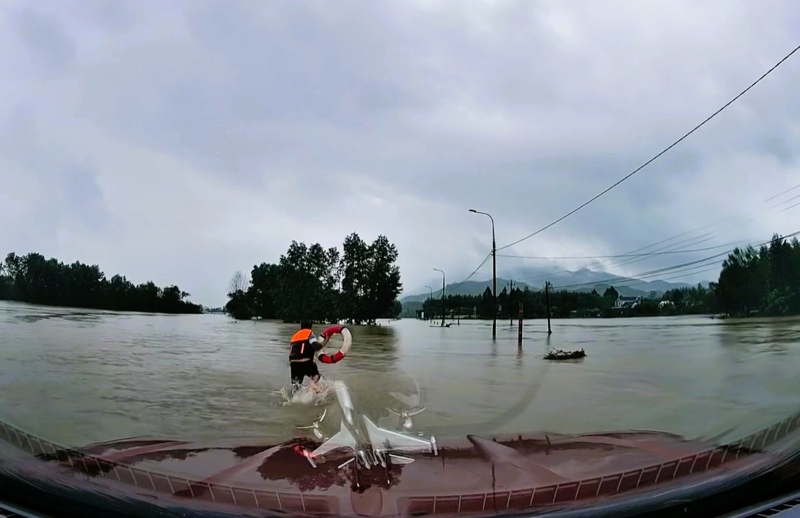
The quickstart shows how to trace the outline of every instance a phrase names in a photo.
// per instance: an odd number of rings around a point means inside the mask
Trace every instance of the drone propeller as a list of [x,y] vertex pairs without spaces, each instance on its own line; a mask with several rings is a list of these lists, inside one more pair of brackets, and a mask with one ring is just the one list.
[[427,409],[424,407],[411,411],[400,411],[387,407],[387,410],[403,418],[412,417],[420,414]]
[[416,390],[416,394],[409,396],[403,394],[398,392],[390,392],[389,395],[400,402],[409,407],[419,407],[423,405],[423,392],[419,384],[416,379],[413,380]]
[[413,422],[411,418],[412,417],[420,414],[427,409],[424,407],[410,411],[406,410],[400,411],[387,407],[386,408],[387,410],[396,415],[401,419],[402,425],[405,429],[410,430],[413,428]]
[[319,439],[323,439],[324,435],[319,427],[321,423],[324,419],[327,413],[327,408],[323,410],[322,415],[309,426],[298,426],[297,429],[309,429],[313,430],[314,435]]
[[398,410],[387,407],[385,408],[400,418],[401,426],[410,431],[413,427],[413,422],[411,418],[425,411],[424,402],[424,393],[416,379],[413,380],[417,392],[412,396],[408,396],[395,392],[390,393],[391,396],[402,403],[406,406],[412,408],[409,410]]

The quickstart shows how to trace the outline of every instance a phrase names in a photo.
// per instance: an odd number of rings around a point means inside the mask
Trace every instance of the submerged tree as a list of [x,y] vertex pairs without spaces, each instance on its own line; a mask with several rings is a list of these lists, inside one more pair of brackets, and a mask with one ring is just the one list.
[[253,314],[263,318],[277,318],[289,322],[305,320],[334,322],[343,319],[356,323],[374,323],[377,318],[398,316],[403,310],[396,299],[401,289],[399,269],[396,264],[398,254],[395,246],[384,236],[380,236],[369,246],[355,232],[345,239],[342,253],[336,248],[325,248],[321,245],[293,241],[276,264],[263,263],[253,267],[250,284],[242,296],[233,291],[229,293],[229,306],[236,307],[247,306],[251,311],[228,312],[236,318],[251,318]]
[[114,275],[109,281],[97,265],[87,265],[80,262],[64,264],[54,258],[46,259],[41,254],[32,253],[22,256],[10,252],[5,259],[0,277],[0,298],[39,304],[127,311],[175,313],[202,313],[202,306],[188,302],[190,295],[174,285],[162,288],[151,282],[135,285],[122,276]]
[[248,288],[249,283],[245,275],[240,271],[236,271],[230,281],[228,294],[229,300],[225,307],[226,311],[236,319],[251,319],[254,315],[253,309],[250,306],[246,291]]
[[779,235],[774,235],[769,245],[762,246],[757,250],[752,247],[735,249],[723,263],[719,279],[714,290],[723,311],[732,315],[744,315],[756,312],[768,315],[787,315],[800,313],[800,244],[796,238],[789,242]]
[[394,306],[394,302],[402,288],[400,272],[396,264],[398,253],[397,249],[383,234],[368,246],[355,232],[345,239],[344,245],[342,291],[342,296],[347,320],[356,323],[374,323],[376,319],[386,314]]

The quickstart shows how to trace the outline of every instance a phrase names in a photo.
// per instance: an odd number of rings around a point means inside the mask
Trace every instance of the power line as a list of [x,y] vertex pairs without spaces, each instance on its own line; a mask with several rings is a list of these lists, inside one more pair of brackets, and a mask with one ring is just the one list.
[[[719,270],[719,264],[714,264],[710,266],[701,264],[693,266],[684,270],[676,268],[676,271],[681,271],[676,275],[663,277],[659,273],[656,280],[666,281],[679,278],[686,276],[686,271],[703,268],[693,272],[694,275],[705,272]],[[602,280],[595,282],[589,282],[581,284],[576,284],[568,286],[555,286],[551,284],[552,290],[561,290],[567,287],[592,287],[598,284],[604,284],[623,280],[619,277],[612,280]],[[641,279],[638,277],[648,277],[644,274],[637,274],[635,278],[628,279],[635,282],[626,282],[623,287],[632,287],[653,282],[650,280]],[[543,292],[544,288],[538,288],[527,284],[526,289],[531,292],[538,293]]]
[[[712,228],[726,222],[743,222],[751,219],[755,214],[760,213],[763,209],[754,209],[736,218],[732,219],[727,217],[718,220],[713,223],[682,232],[673,236],[643,247],[631,251],[626,253],[632,254],[657,246],[691,233]],[[794,190],[800,186],[800,185],[784,190],[768,198],[764,203],[773,199],[777,198]],[[768,211],[790,201],[795,198],[788,199],[767,208]],[[697,239],[701,237],[713,235],[716,231],[692,238],[688,238],[688,240]],[[778,213],[783,212],[778,210]]]
[[[705,258],[671,266],[648,271],[630,276],[632,280],[640,280],[659,275],[664,273],[678,271],[685,272],[696,268],[710,266],[707,264],[702,264],[728,255],[736,250],[736,247],[725,252],[713,255]],[[621,275],[611,278],[568,285],[554,286],[554,288],[561,289],[588,286],[622,281]],[[780,237],[785,239],[800,235],[800,231],[796,231]],[[755,248],[770,244],[772,240],[768,240],[751,246]]]
[[[631,276],[631,280],[639,280],[659,276],[664,273],[671,272],[681,272],[682,277],[689,271],[708,266],[710,265],[704,264],[729,254],[735,250],[735,248],[726,252],[707,257],[702,259],[636,274]],[[617,276],[618,277],[570,285],[558,286],[558,288],[563,288],[585,286],[615,282],[621,281],[623,277]],[[784,240],[798,235],[800,231],[798,231],[782,236]],[[770,240],[749,246],[758,247],[770,244]],[[714,265],[713,268],[718,268],[718,265]],[[701,272],[694,272],[695,274]]]
[[[718,269],[722,257],[727,255],[723,253],[696,261],[681,264],[640,273],[636,274],[629,278],[624,278],[620,276],[581,283],[577,283],[566,285],[553,285],[553,289],[564,290],[580,288],[587,288],[599,285],[609,285],[626,286],[630,287],[633,283],[638,285],[658,280],[663,280],[662,275],[670,273],[678,273],[678,276],[684,277],[690,272],[699,268],[707,268],[712,265],[712,269]],[[714,261],[715,264],[711,265],[709,261]],[[695,271],[693,274],[700,273]],[[627,281],[635,281],[632,283]]]
[[780,213],[795,207],[800,206],[800,202],[799,202],[785,208],[778,212]]
[[[649,257],[644,257],[624,259],[620,261],[616,261],[607,266],[607,268],[615,268],[627,265],[650,258]],[[550,280],[568,276],[572,273],[568,271],[562,271],[554,274],[536,276],[535,280]],[[676,246],[682,242],[677,243],[656,249],[656,253],[663,253],[661,252],[664,248],[668,248],[671,246]],[[709,237],[698,241],[696,240],[699,238],[690,238],[696,241],[694,244],[711,240],[713,238]],[[746,242],[746,241],[743,240],[739,243]],[[714,247],[710,247],[709,248],[714,249]]]
[[[703,266],[710,266],[706,263],[713,260],[717,260],[726,256],[731,252],[727,251],[701,259],[687,262],[680,264],[656,269],[636,274],[630,277],[631,280],[641,280],[688,268],[698,265]],[[620,276],[616,276],[603,279],[579,283],[564,285],[554,285],[554,289],[562,289],[573,288],[618,282],[624,282],[624,278]]]
[[[707,232],[698,236],[689,237],[655,249],[650,252],[641,252],[646,250],[698,231],[712,228],[726,222],[741,222],[751,219],[755,214],[760,213],[761,209],[755,209],[737,218],[732,219],[728,218],[721,219],[713,223],[678,233],[672,236],[622,254],[617,254],[605,256],[562,256],[519,256],[503,254],[498,254],[498,257],[525,259],[594,259],[591,263],[587,264],[578,269],[590,268],[601,261],[597,259],[614,258],[623,259],[619,261],[615,261],[608,265],[604,265],[605,268],[613,268],[627,265],[657,256],[707,251],[747,242],[747,239],[721,245],[691,249],[674,249],[679,245],[684,247],[691,246],[710,241],[718,231]],[[456,289],[471,279],[484,266],[491,256],[490,252],[468,277],[456,284],[452,289]],[[559,272],[537,276],[535,280],[541,280],[557,278],[569,275],[571,272]],[[765,202],[777,198],[794,190],[800,186],[799,185],[780,192],[768,198]],[[793,200],[799,196],[795,196],[768,207],[767,211]],[[780,213],[800,205],[797,203],[778,211]],[[736,229],[732,228],[727,231],[723,231],[723,235]]]
[[697,252],[706,251],[723,248],[738,244],[745,241],[737,241],[709,247],[689,249],[671,250],[632,254],[603,255],[595,256],[525,256],[498,254],[498,257],[525,259],[556,260],[573,259],[601,259],[618,258],[641,257],[649,257],[666,255],[692,253]]
[[[619,255],[624,256],[630,256],[617,261],[613,261],[609,264],[603,264],[599,255],[591,262],[580,267],[577,269],[588,269],[598,265],[606,269],[629,265],[658,255],[685,252],[679,248],[696,245],[713,240],[715,233],[718,237],[739,229],[732,225],[728,230],[708,232],[700,235],[679,240],[670,244],[656,248],[646,253],[638,254],[636,253],[655,247],[691,233],[712,228],[726,222],[731,223],[741,223],[751,220],[757,213],[761,213],[763,209],[754,209],[738,217],[721,219],[711,224],[698,227],[692,230],[685,231],[670,237]],[[569,275],[571,272],[560,272],[537,276],[535,280],[551,279]],[[792,187],[773,195],[764,202],[777,198],[792,191],[797,187]],[[768,207],[766,212],[771,212],[771,210],[796,198],[792,197]],[[775,212],[780,213],[800,205],[798,203]],[[720,248],[727,245],[721,245],[712,247],[704,247],[710,250]],[[744,243],[750,240],[741,240],[734,243]],[[524,256],[517,256],[501,255],[505,257],[526,257]],[[704,251],[702,248],[695,251]],[[685,250],[686,254],[691,250]],[[571,259],[567,257],[563,259]]]
[[800,184],[799,184],[784,191],[783,192],[776,195],[770,197],[763,201],[767,202],[782,195],[783,194],[793,191],[799,188],[800,188]]
[[[796,200],[796,199],[800,198],[800,195],[796,195],[770,207],[770,209],[775,208],[776,208],[781,205],[790,201]],[[794,206],[794,205],[790,206],[783,210],[785,210]],[[783,211],[778,211],[781,212]]]
[[[693,245],[711,240],[711,237],[706,237],[713,235],[713,232],[685,239],[664,247],[656,249],[656,252],[672,246],[681,245],[688,246],[689,244]],[[669,238],[664,239],[653,244],[642,247],[631,252],[644,250],[663,243],[667,242],[676,238],[704,228],[713,227],[716,223],[697,229],[685,231]],[[456,289],[472,278],[486,263],[491,256],[491,251],[468,277],[460,282],[451,289]],[[552,274],[540,277],[550,279],[568,274],[570,272],[562,272],[554,275]],[[612,264],[611,266],[617,266],[627,264],[631,260],[624,261],[617,265]],[[586,269],[596,263],[595,262],[585,266]],[[498,257],[516,257],[510,256],[498,255]],[[687,244],[687,241],[693,242]]]
[[[717,230],[694,238],[689,238],[689,241],[692,241],[691,245],[696,245],[705,242],[711,241],[714,234],[718,236],[729,234],[740,229],[732,225],[727,230],[723,230],[721,233]],[[733,218],[729,223],[743,223],[752,219],[757,212],[762,212],[756,209],[737,218]],[[614,264],[613,267],[617,267],[634,263],[647,259],[647,257],[641,258],[625,259]],[[770,212],[774,209],[800,196],[793,197],[768,207],[766,212]],[[673,242],[673,245],[656,249],[655,252],[669,251],[670,247],[678,244]],[[795,206],[790,206],[775,213],[780,213]],[[790,189],[778,194],[778,197],[792,190]],[[725,220],[719,220],[715,225],[722,224]],[[685,242],[687,240],[683,240],[685,245],[688,246]],[[707,238],[700,239],[707,236]]]
[[567,218],[593,202],[636,174],[650,164],[676,146],[740,98],[764,79],[793,55],[800,49],[800,44],[786,55],[777,63],[746,88],[720,108],[673,143],[630,173],[625,176],[595,196],[564,215],[536,231],[507,245],[497,248],[498,251],[508,248],[537,235]]
[[449,289],[453,290],[457,289],[471,279],[486,263],[492,255],[491,251],[476,268],[472,272],[472,273],[463,280],[454,286]]
[[[509,244],[495,249],[499,251],[508,248],[534,236],[553,226],[591,203],[634,175],[692,134],[741,97],[787,60],[800,49],[798,45],[788,54],[749,86],[711,115],[661,152],[627,175],[588,201],[551,223],[531,234]],[[722,222],[721,221],[693,230],[686,231],[650,245],[632,251],[629,255],[633,256],[634,253],[672,240],[678,237],[703,229],[712,228]],[[491,252],[467,278],[457,284],[454,289],[459,287],[472,278],[491,256]],[[767,202],[800,187],[799,184],[766,199]],[[796,196],[770,207],[771,209],[798,197]],[[800,204],[796,204],[779,211],[783,212]],[[629,264],[642,259],[634,259],[633,261],[624,262],[621,264]],[[753,211],[743,217],[751,216]],[[662,250],[669,247],[662,247]],[[585,267],[592,266],[593,263]]]
[[[711,266],[694,272],[693,271],[693,275],[719,270],[719,265],[715,264]],[[683,272],[673,276],[661,277],[657,280],[667,281],[684,277],[687,275]],[[626,285],[628,287],[632,287],[642,285],[652,281],[643,280],[640,282],[631,283]]]

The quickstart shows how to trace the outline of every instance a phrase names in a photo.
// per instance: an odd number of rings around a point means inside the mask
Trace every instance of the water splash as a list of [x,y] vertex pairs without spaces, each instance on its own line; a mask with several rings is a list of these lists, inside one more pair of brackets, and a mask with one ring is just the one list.
[[278,392],[284,401],[283,405],[295,404],[312,405],[322,405],[327,403],[334,394],[334,381],[326,378],[321,378],[316,384],[302,385],[294,385],[290,383],[283,386]]

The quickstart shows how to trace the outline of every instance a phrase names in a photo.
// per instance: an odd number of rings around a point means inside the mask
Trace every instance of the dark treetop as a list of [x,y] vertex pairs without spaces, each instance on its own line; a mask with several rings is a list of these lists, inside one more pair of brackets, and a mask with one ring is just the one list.
[[402,288],[399,268],[396,264],[399,251],[384,235],[378,236],[370,245],[354,233],[345,238],[341,252],[336,248],[325,249],[319,244],[308,245],[293,241],[285,254],[281,256],[277,264],[262,263],[253,267],[249,279],[241,272],[236,272],[231,281],[226,309],[236,319],[249,319],[255,316],[267,319],[280,319],[290,323],[305,320],[333,322],[343,320],[357,324],[373,324],[379,318],[393,318],[401,313],[402,307],[397,298]]
[[190,296],[175,285],[161,288],[151,282],[135,285],[122,276],[114,275],[109,281],[97,265],[89,265],[78,262],[67,265],[53,258],[47,260],[40,254],[32,252],[22,257],[10,252],[0,267],[0,299],[20,301],[29,303],[110,310],[173,313],[202,313],[203,307],[185,300]]

